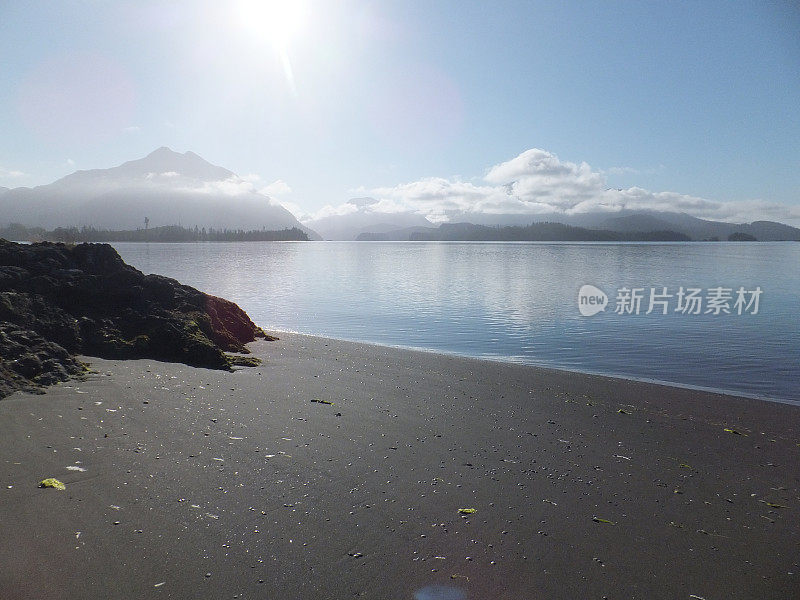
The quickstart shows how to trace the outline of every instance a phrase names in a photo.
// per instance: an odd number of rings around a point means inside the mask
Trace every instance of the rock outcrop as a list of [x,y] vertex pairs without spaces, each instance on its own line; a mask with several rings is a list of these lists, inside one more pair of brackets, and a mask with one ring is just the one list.
[[62,346],[46,340],[34,332],[7,322],[0,322],[0,399],[18,390],[37,392],[44,386],[51,385],[83,374],[86,367],[67,352]]
[[229,369],[235,364],[256,364],[255,358],[230,356],[227,352],[248,353],[245,344],[265,335],[235,303],[203,293],[167,277],[144,274],[123,262],[115,250],[108,244],[83,244],[76,246],[47,243],[26,245],[0,240],[0,398],[17,389],[33,389],[80,374],[84,368],[73,356],[79,354],[109,358],[149,358],[215,369]]

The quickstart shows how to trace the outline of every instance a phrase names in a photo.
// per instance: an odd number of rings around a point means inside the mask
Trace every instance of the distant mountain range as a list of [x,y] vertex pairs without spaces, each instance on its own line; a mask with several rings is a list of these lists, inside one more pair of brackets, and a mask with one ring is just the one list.
[[[535,223],[525,226],[490,226],[465,223],[445,223],[436,228],[411,228],[398,232],[376,233],[363,233],[358,237],[358,241],[386,241],[390,239],[414,241],[600,241],[604,242],[623,241],[691,241],[687,235],[673,231],[619,232],[602,229],[590,229],[557,223]],[[395,237],[390,237],[395,233],[399,234]]]
[[319,239],[318,234],[302,225],[290,212],[267,197],[253,190],[252,186],[227,169],[211,164],[193,152],[178,153],[163,146],[141,159],[130,161],[113,168],[78,171],[51,184],[29,188],[0,189],[0,224],[19,223],[26,226],[47,228],[83,226],[112,229],[130,229],[144,226],[146,218],[151,226],[181,225],[187,227],[213,227],[218,229],[277,230],[295,227],[304,231],[313,239]]
[[[594,240],[601,239],[727,240],[731,236],[744,240],[754,238],[760,241],[800,241],[800,229],[772,221],[735,224],[702,219],[683,213],[629,210],[575,214],[499,214],[464,212],[450,217],[451,223],[438,227],[423,215],[412,212],[381,212],[381,203],[372,198],[355,198],[330,214],[299,222],[295,216],[228,169],[211,164],[193,152],[177,153],[163,146],[144,157],[112,168],[78,171],[50,184],[29,188],[0,188],[0,228],[13,223],[48,229],[78,227],[117,230],[171,226],[214,228],[218,230],[278,230],[299,228],[312,240],[515,239],[576,239]],[[556,229],[552,224],[567,226]]]
[[[439,226],[421,226],[403,227],[392,230],[362,231],[356,239],[362,241],[466,240],[551,241],[700,241],[704,240],[725,241],[729,239],[768,241],[800,241],[800,229],[772,221],[758,221],[747,224],[736,224],[705,220],[682,213],[623,211],[612,216],[607,213],[590,213],[578,215],[548,215],[548,219],[534,218],[529,215],[503,215],[493,223],[490,214],[482,219],[490,224],[462,223],[446,223]],[[510,221],[523,224],[506,224]]]
[[372,207],[377,201],[372,198],[353,198],[346,204],[353,209],[345,214],[337,214],[304,221],[305,225],[317,232],[326,240],[355,240],[362,234],[385,233],[400,229],[415,227],[429,228],[435,226],[423,216],[412,212],[388,213],[373,211]]
[[761,241],[800,241],[800,229],[774,221],[757,221],[750,223],[736,224],[700,219],[684,213],[654,212],[624,212],[612,217],[608,216],[597,224],[597,227],[622,232],[662,230],[668,229],[685,234],[694,240],[717,239],[723,240],[735,233],[747,234]]

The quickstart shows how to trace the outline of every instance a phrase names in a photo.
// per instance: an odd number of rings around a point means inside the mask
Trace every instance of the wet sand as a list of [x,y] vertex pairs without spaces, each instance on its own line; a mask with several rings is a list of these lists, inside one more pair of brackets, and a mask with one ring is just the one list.
[[[86,381],[57,385],[41,396],[17,393],[0,402],[0,595],[1,599],[212,598],[379,598],[431,600],[526,599],[739,599],[800,597],[800,407],[616,379],[286,334],[277,342],[250,345],[264,365],[229,373],[151,361],[111,361],[87,358],[97,372]],[[66,483],[66,491],[36,487],[47,476]]]

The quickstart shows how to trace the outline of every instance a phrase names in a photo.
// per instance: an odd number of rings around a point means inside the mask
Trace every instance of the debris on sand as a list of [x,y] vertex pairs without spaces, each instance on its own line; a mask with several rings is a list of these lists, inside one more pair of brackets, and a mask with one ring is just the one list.
[[65,484],[59,480],[54,478],[46,478],[39,483],[39,487],[44,488],[53,488],[62,491],[64,491],[66,488]]
[[746,435],[737,430],[730,428],[724,428],[724,431],[735,435]]

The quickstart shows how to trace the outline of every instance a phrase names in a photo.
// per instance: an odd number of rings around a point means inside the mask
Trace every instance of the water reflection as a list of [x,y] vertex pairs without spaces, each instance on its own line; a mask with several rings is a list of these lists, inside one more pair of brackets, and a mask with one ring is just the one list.
[[[579,244],[481,243],[372,243],[330,242],[316,243],[116,244],[124,259],[146,272],[157,272],[237,302],[259,323],[266,327],[350,339],[683,383],[800,400],[796,384],[800,359],[800,328],[797,317],[800,301],[800,244]],[[577,309],[577,290],[587,282],[607,292],[611,301],[619,287],[739,287],[764,289],[760,314],[740,316],[686,315],[615,315],[612,306],[594,317],[581,317]]]

